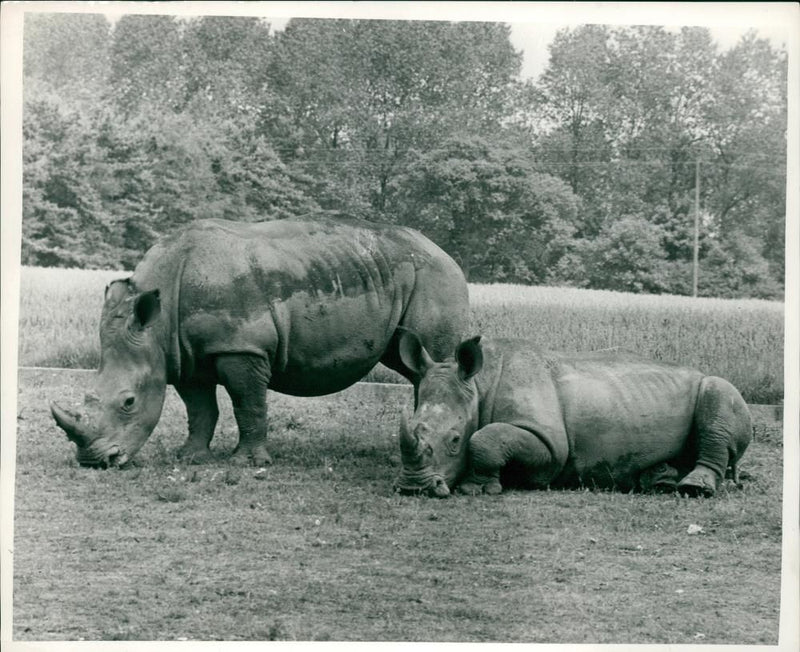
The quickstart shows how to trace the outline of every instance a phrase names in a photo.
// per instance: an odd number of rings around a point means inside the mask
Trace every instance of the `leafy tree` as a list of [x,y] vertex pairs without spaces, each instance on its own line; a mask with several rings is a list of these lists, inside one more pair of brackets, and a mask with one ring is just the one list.
[[63,107],[47,100],[31,98],[25,105],[23,168],[22,263],[45,266],[58,265],[76,267],[103,267],[115,245],[115,234],[110,220],[106,219],[100,208],[100,197],[88,179],[87,170],[95,156],[90,127],[77,113],[65,111]]
[[[535,146],[542,168],[567,180],[581,199],[575,250],[589,251],[580,239],[605,238],[614,222],[638,215],[660,228],[661,288],[684,291],[686,285],[678,275],[692,259],[695,163],[701,161],[701,203],[712,216],[701,251],[702,271],[714,279],[714,269],[725,257],[711,256],[711,250],[734,251],[734,240],[744,234],[762,243],[760,256],[768,257],[774,278],[782,278],[783,189],[785,150],[785,56],[751,35],[727,53],[718,53],[707,29],[686,27],[676,33],[660,27],[627,27],[609,28],[587,26],[560,32],[552,44],[549,66],[539,81],[536,108],[547,128],[535,136]],[[758,260],[739,261],[740,272],[762,267]],[[606,286],[608,280],[586,271],[593,286]],[[739,283],[742,292],[756,291],[752,285]],[[759,284],[761,294],[772,284]]]
[[226,195],[225,218],[242,221],[255,221],[285,218],[318,210],[319,206],[310,195],[313,183],[311,179],[291,170],[282,162],[265,137],[229,124],[223,126],[223,133],[214,141],[223,146],[218,148],[211,169],[215,173],[218,189]]
[[77,33],[94,33],[100,24],[94,17],[84,22],[76,15],[71,23],[55,19],[36,24],[33,38],[26,42],[27,67],[25,117],[24,260],[40,264],[119,267],[132,267],[159,236],[188,221],[205,217],[223,217],[248,221],[288,216],[317,208],[303,189],[311,187],[310,180],[288,170],[255,125],[259,115],[258,98],[265,81],[260,69],[269,41],[266,25],[255,19],[201,19],[181,23],[170,17],[126,16],[119,20],[107,46],[106,73],[94,75],[98,84],[92,101],[84,104],[79,82],[85,78],[81,65],[71,72],[73,83],[65,84],[46,65],[41,53],[59,53],[63,61],[76,45],[47,42],[77,25]]
[[738,233],[724,241],[711,240],[709,250],[702,263],[697,292],[702,296],[710,296],[730,298],[749,297],[773,299],[781,295],[781,285],[770,274],[769,264],[762,256],[760,250],[761,246],[759,240],[743,233]]
[[397,221],[420,229],[456,258],[471,281],[545,282],[550,266],[561,256],[573,230],[577,201],[567,186],[556,178],[536,172],[532,158],[526,150],[512,144],[493,143],[477,138],[452,138],[433,151],[419,154],[415,160],[393,184],[390,196],[391,214]]
[[270,59],[272,41],[269,31],[269,24],[258,18],[214,16],[205,16],[188,20],[185,24],[180,46],[182,62],[180,73],[184,78],[185,109],[196,116],[205,119],[244,119],[250,122],[260,115],[261,94],[266,90],[268,64]]
[[661,267],[666,258],[661,245],[663,234],[661,227],[639,217],[627,216],[606,225],[595,239],[576,242],[572,253],[561,262],[559,271],[564,280],[570,281],[579,286],[590,286],[594,288],[631,292],[659,293],[665,290]]
[[125,247],[124,262],[136,260],[162,234],[193,220],[213,217],[243,221],[255,221],[280,218],[307,212],[316,208],[316,204],[306,196],[300,186],[308,181],[291,176],[266,142],[246,133],[233,121],[216,125],[197,123],[189,114],[167,114],[155,123],[139,119],[117,125],[107,120],[100,132],[105,178],[99,181],[107,209],[115,215],[123,230]]
[[181,50],[181,31],[177,18],[165,15],[123,15],[115,24],[110,59],[110,95],[121,115],[128,117],[143,111],[158,113],[164,110],[179,111],[186,95],[185,80],[182,74],[185,68]]
[[704,164],[704,183],[714,190],[706,199],[714,219],[713,227],[719,238],[730,239],[743,233],[760,242],[757,251],[768,261],[775,279],[782,283],[784,272],[784,239],[787,101],[787,66],[785,52],[774,51],[767,41],[748,33],[734,47],[722,55],[712,81],[714,102],[706,108],[713,158]]
[[[556,169],[558,175],[569,182],[573,192],[581,194],[591,186],[595,171],[589,163],[608,159],[605,141],[603,108],[609,103],[607,90],[610,52],[608,27],[587,24],[573,31],[566,29],[559,31],[549,47],[550,55],[549,65],[541,77],[538,109],[543,117],[553,128],[540,143],[545,164]],[[589,231],[598,227],[588,222]]]
[[103,14],[29,13],[25,15],[24,35],[23,68],[26,88],[41,88],[34,82],[39,82],[51,90],[61,90],[63,95],[71,97],[77,102],[93,104],[104,87],[108,72],[110,40],[110,26]]
[[325,208],[350,209],[357,214],[384,213],[390,183],[406,164],[409,152],[428,149],[454,133],[471,133],[490,128],[499,128],[505,115],[521,60],[509,42],[507,25],[470,23],[293,19],[278,39],[270,72],[275,102],[264,126],[286,162],[319,180],[316,197]]
[[704,28],[583,26],[559,32],[551,46],[549,66],[537,84],[519,82],[520,54],[513,49],[506,24],[294,19],[275,37],[262,19],[226,17],[123,16],[112,29],[102,15],[39,14],[26,17],[25,40],[23,260],[34,263],[91,266],[132,265],[159,235],[195,218],[216,216],[249,221],[294,215],[321,208],[413,225],[430,235],[463,263],[472,279],[571,284],[652,292],[690,292],[695,161],[700,160],[701,203],[705,214],[700,244],[700,293],[730,296],[779,296],[783,273],[786,100],[786,55],[752,33],[721,54]]

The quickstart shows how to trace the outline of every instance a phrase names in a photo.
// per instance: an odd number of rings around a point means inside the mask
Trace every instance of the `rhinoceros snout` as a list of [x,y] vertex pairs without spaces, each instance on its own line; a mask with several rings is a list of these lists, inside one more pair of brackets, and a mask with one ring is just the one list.
[[436,478],[433,484],[429,487],[428,492],[431,496],[440,498],[444,498],[450,496],[450,491],[448,486],[444,479],[440,478]]
[[83,467],[104,469],[121,466],[121,459],[127,460],[127,458],[121,450],[118,445],[105,442],[93,442],[92,445],[85,447],[78,447],[76,454],[76,458],[79,464]]
[[84,467],[101,468],[121,467],[129,460],[129,455],[120,446],[109,439],[101,435],[85,424],[80,414],[59,406],[56,402],[52,402],[50,406],[52,414],[57,424],[77,446],[76,457],[79,464]]
[[81,466],[89,468],[99,468],[103,469],[116,468],[122,468],[129,460],[128,454],[123,451],[116,444],[112,444],[105,451],[98,451],[95,446],[94,450],[78,449],[76,457]]
[[409,482],[409,478],[402,476],[394,483],[394,490],[402,495],[417,495],[424,494],[432,497],[445,498],[449,496],[451,492],[445,480],[441,477],[437,477],[429,481],[424,483],[412,481]]
[[107,463],[111,467],[121,468],[126,465],[129,460],[129,456],[124,451],[120,450],[109,457]]

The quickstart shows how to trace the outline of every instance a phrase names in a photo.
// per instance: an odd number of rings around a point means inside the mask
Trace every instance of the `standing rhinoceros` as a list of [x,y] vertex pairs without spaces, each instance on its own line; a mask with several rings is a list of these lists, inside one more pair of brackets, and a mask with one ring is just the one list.
[[84,414],[77,414],[51,403],[53,417],[77,446],[77,459],[86,466],[122,465],[142,446],[159,420],[167,384],[173,384],[187,408],[189,435],[180,452],[196,460],[206,457],[218,416],[215,385],[222,384],[231,397],[240,440],[234,454],[260,465],[268,462],[266,388],[302,397],[338,392],[359,380],[379,361],[417,383],[417,375],[401,363],[398,353],[399,332],[405,327],[416,330],[434,357],[448,357],[459,340],[469,314],[466,279],[453,259],[419,233],[407,228],[317,215],[309,218],[250,223],[215,220],[198,221],[158,243],[147,252],[131,278],[113,282],[106,288],[100,328],[101,356],[94,394],[86,394]]
[[738,391],[727,381],[686,368],[646,359],[628,352],[559,353],[539,351],[528,341],[504,339],[480,341],[480,337],[466,340],[457,347],[454,361],[435,363],[414,333],[403,333],[400,345],[401,360],[420,376],[417,408],[410,422],[402,420],[400,440],[403,467],[396,486],[400,491],[422,491],[444,498],[460,480],[462,493],[500,493],[501,473],[531,487],[589,485],[627,490],[639,487],[641,482],[656,490],[677,489],[687,495],[713,496],[730,465],[736,480],[736,465],[753,436],[749,411]]

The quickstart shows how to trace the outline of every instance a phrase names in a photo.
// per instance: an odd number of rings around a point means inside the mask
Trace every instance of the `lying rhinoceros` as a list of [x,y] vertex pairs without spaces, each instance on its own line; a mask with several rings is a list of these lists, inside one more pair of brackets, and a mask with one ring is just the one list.
[[737,482],[736,466],[753,436],[749,411],[738,391],[727,381],[687,368],[654,361],[626,352],[558,353],[541,351],[525,340],[466,340],[456,348],[455,361],[435,363],[414,333],[403,333],[400,345],[401,360],[421,377],[416,411],[410,421],[403,420],[400,436],[402,470],[396,486],[399,491],[421,491],[444,498],[459,481],[462,493],[500,493],[502,476],[532,487],[585,485],[623,489],[677,490],[688,495],[713,496],[730,465]]
[[167,383],[174,386],[187,408],[189,435],[180,452],[196,460],[206,457],[218,416],[215,385],[222,384],[231,397],[240,438],[235,454],[260,465],[270,461],[266,446],[266,388],[303,397],[337,392],[360,380],[379,360],[417,384],[417,374],[403,365],[398,353],[399,328],[415,329],[434,358],[448,357],[459,340],[469,312],[466,280],[455,261],[419,233],[407,228],[316,215],[309,218],[250,223],[215,220],[197,221],[150,248],[131,278],[113,282],[106,288],[100,328],[101,358],[93,394],[87,394],[83,415],[51,404],[52,415],[77,447],[77,458],[84,466],[121,466],[141,447],[159,421]]

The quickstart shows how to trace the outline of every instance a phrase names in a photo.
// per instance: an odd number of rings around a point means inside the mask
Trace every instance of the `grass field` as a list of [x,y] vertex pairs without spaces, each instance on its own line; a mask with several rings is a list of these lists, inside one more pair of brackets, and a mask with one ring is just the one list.
[[[235,445],[235,425],[227,398],[221,393],[222,414],[212,449],[220,455],[214,463],[194,468],[178,464],[171,453],[185,438],[185,411],[171,388],[159,425],[130,470],[98,471],[78,468],[73,447],[53,423],[46,406],[55,397],[68,405],[81,402],[87,372],[29,370],[20,372],[15,507],[13,637],[18,640],[137,639],[488,641],[551,643],[777,644],[781,553],[782,440],[779,426],[761,423],[741,466],[745,478],[741,490],[727,484],[713,500],[589,491],[511,491],[496,497],[453,497],[447,500],[395,496],[391,484],[400,467],[396,435],[399,409],[410,402],[409,387],[360,385],[336,395],[308,400],[270,394],[272,464],[263,480],[255,477],[255,469],[230,466],[221,455]],[[689,535],[690,524],[703,530]]]
[[[779,403],[783,396],[783,303],[753,300],[696,299],[685,297],[636,295],[602,291],[505,285],[471,285],[472,320],[470,333],[530,338],[543,348],[576,351],[621,346],[652,357],[693,366],[709,374],[720,375],[735,384],[749,403]],[[105,285],[111,280],[125,276],[124,272],[22,268],[21,284],[19,365],[82,368],[96,368],[99,360],[98,326]],[[399,381],[401,377],[380,365],[367,377],[371,381]]]
[[501,285],[471,285],[472,325],[475,332],[490,335],[521,337],[532,340],[543,348],[575,351],[599,349],[620,346],[653,358],[687,365],[727,379],[737,387],[749,403],[779,403],[783,397],[783,365],[784,307],[782,303],[757,300],[733,300],[632,294],[615,292],[566,288]]

